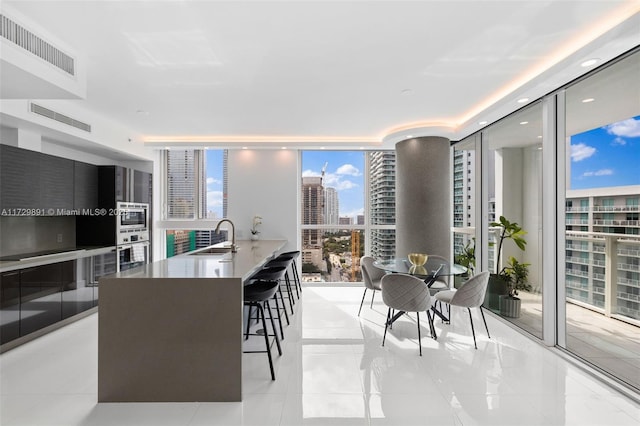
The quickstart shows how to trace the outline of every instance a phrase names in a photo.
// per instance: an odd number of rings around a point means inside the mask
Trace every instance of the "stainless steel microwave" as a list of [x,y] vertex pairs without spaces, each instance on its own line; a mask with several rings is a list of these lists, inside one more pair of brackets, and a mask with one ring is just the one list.
[[117,233],[129,232],[135,230],[137,231],[148,230],[148,216],[149,206],[148,204],[138,203],[118,202],[116,210],[117,229]]

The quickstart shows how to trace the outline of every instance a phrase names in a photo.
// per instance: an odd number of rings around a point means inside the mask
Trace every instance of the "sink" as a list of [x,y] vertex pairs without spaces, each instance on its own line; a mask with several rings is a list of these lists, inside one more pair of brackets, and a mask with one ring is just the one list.
[[189,253],[191,255],[204,255],[221,254],[230,253],[233,247],[229,246],[225,246],[223,247],[210,247]]

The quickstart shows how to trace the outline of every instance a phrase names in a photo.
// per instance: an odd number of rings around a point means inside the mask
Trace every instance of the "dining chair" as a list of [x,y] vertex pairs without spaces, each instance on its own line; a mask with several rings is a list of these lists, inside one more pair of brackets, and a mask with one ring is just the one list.
[[417,317],[419,353],[422,357],[421,342],[421,334],[419,314],[422,311],[426,311],[432,337],[435,337],[435,329],[433,323],[433,319],[429,310],[431,305],[431,295],[429,289],[425,284],[423,280],[411,275],[400,273],[388,274],[381,279],[381,290],[383,301],[388,307],[387,319],[385,323],[385,329],[383,337],[382,346],[384,346],[387,330],[392,320],[392,310],[397,310],[403,312],[415,312]]
[[[484,300],[489,278],[489,272],[485,271],[475,275],[462,284],[457,290],[447,290],[438,292],[435,296],[436,301],[448,304],[450,306],[458,306],[468,308],[475,348],[477,349],[477,345],[476,340],[472,316],[470,308],[475,307],[479,308],[489,339],[490,337],[489,332],[483,311],[482,304]],[[449,319],[452,317],[449,312]]]
[[375,291],[381,290],[381,278],[386,275],[385,271],[373,265],[375,259],[370,256],[362,256],[360,260],[361,272],[365,287],[360,307],[358,312],[358,316],[360,315],[363,303],[368,289],[372,290],[371,308],[372,308],[375,295]]
[[[441,275],[436,277],[434,282],[429,286],[432,296],[441,291],[450,289],[449,276],[447,275]],[[438,255],[429,255],[430,264],[434,260],[439,261],[441,265],[445,265],[445,269],[450,263],[446,258]]]

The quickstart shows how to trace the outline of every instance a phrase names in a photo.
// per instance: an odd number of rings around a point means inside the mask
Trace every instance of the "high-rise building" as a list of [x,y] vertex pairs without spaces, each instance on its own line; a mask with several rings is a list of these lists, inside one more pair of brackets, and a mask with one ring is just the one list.
[[[302,177],[302,194],[301,198],[302,206],[301,208],[303,225],[319,225],[324,224],[324,196],[325,192],[322,183],[322,177]],[[302,252],[303,270],[305,263],[311,263],[317,268],[323,270],[324,266],[322,259],[322,250],[324,231],[315,229],[302,229]]]
[[338,218],[339,225],[352,225],[353,223],[353,217],[347,216],[342,216]]
[[[473,228],[476,226],[475,213],[475,204],[476,200],[475,187],[475,150],[454,150],[453,181],[453,226],[457,228]],[[472,235],[461,233],[454,233],[453,248],[455,254],[461,253],[463,248],[468,242]]]
[[375,225],[395,225],[395,170],[396,160],[394,151],[377,151],[368,153],[369,167],[369,175],[370,188],[369,195],[370,213],[371,235],[370,248],[371,256],[378,259],[388,259],[395,256],[395,229],[375,229]]
[[[566,251],[565,286],[567,299],[579,304],[586,304],[605,311],[609,315],[621,315],[640,320],[640,247],[635,243],[624,239],[624,235],[640,235],[640,186],[616,187],[568,190],[566,198]],[[608,296],[611,302],[606,303]]]
[[324,211],[324,223],[330,225],[337,225],[339,216],[339,201],[338,194],[336,189],[332,187],[325,187],[324,190],[324,200],[325,204]]
[[359,225],[364,225],[365,223],[365,219],[364,215],[357,215],[356,218],[356,224]]
[[[174,219],[179,218],[206,218],[206,191],[198,191],[198,187],[202,188],[206,188],[206,161],[205,156],[195,150],[169,150],[166,152],[167,166],[167,192],[168,218]],[[200,199],[195,197],[198,192],[202,193]]]

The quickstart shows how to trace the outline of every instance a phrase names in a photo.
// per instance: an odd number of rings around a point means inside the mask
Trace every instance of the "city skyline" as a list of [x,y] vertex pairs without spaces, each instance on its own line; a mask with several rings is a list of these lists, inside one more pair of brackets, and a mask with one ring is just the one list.
[[338,192],[339,206],[339,216],[349,216],[355,218],[359,215],[364,214],[364,182],[365,152],[361,151],[302,151],[302,177],[321,176],[323,167],[327,164],[322,186],[334,188]]
[[640,115],[614,123],[571,136],[570,141],[571,172],[570,183],[570,189],[584,189],[636,185],[640,184],[640,173],[637,168],[640,163]]

